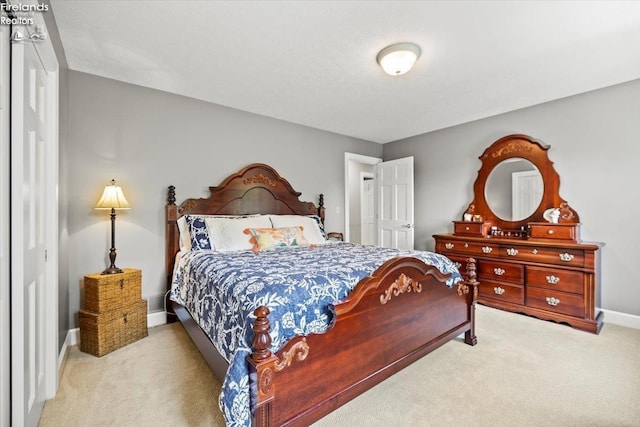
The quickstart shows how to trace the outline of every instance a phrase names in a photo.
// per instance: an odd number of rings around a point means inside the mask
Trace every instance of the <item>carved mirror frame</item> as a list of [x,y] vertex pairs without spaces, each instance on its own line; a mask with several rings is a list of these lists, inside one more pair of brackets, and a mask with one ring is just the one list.
[[[481,216],[483,222],[502,230],[521,230],[529,223],[536,222],[545,222],[543,215],[546,210],[552,208],[560,208],[559,223],[579,223],[579,216],[559,194],[560,178],[548,156],[548,151],[550,147],[526,135],[514,134],[501,138],[488,147],[479,158],[483,162],[474,185],[474,197],[466,212]],[[517,221],[506,220],[499,217],[491,210],[486,199],[485,188],[489,177],[494,168],[503,161],[511,158],[521,158],[527,160],[536,166],[542,177],[544,189],[541,202],[535,211],[528,217]]]

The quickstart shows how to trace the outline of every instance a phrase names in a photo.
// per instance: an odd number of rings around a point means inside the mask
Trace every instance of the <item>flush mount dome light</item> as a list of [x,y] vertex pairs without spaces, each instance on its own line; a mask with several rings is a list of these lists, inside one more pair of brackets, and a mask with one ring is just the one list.
[[389,46],[381,50],[377,56],[377,61],[386,73],[393,76],[403,75],[411,69],[421,53],[421,49],[416,45],[412,43],[398,43]]

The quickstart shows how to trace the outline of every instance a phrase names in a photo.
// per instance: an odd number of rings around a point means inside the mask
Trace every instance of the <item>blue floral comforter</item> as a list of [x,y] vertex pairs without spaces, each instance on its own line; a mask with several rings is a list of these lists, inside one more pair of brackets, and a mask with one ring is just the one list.
[[249,381],[248,366],[244,358],[250,354],[250,345],[253,335],[251,327],[255,318],[252,313],[257,307],[263,305],[269,308],[272,340],[271,352],[279,351],[293,336],[326,332],[332,320],[328,305],[346,297],[359,281],[370,274],[386,260],[399,256],[412,256],[438,268],[442,273],[453,273],[446,285],[451,286],[462,278],[455,266],[447,257],[430,252],[401,250],[344,243],[332,243],[315,247],[289,247],[258,253],[249,251],[218,252],[207,250],[190,251],[181,258],[175,270],[171,295],[171,299],[186,307],[193,317],[206,332],[221,355],[229,362],[230,366],[223,384],[219,404],[228,426],[250,426]]

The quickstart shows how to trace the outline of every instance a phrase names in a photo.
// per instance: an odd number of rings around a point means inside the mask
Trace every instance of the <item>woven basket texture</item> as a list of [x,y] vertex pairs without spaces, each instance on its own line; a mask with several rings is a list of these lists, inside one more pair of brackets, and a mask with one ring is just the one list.
[[147,300],[140,300],[120,308],[102,313],[96,313],[84,310],[79,310],[80,338],[80,350],[99,357],[148,336],[147,321]]
[[84,278],[84,309],[96,313],[101,313],[117,309],[141,300],[141,270],[135,269],[123,269],[123,273],[113,274],[98,274],[86,275]]

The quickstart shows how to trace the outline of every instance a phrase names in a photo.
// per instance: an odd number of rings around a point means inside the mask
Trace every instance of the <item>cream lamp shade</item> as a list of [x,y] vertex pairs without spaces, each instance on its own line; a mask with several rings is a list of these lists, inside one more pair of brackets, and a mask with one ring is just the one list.
[[115,185],[115,180],[112,180],[111,185],[105,186],[103,193],[100,199],[96,204],[95,209],[131,209],[130,205],[126,199],[120,186]]
[[412,43],[399,43],[388,46],[380,51],[377,57],[377,62],[387,74],[394,76],[398,76],[406,73],[412,68],[421,53],[421,49],[416,45]]

